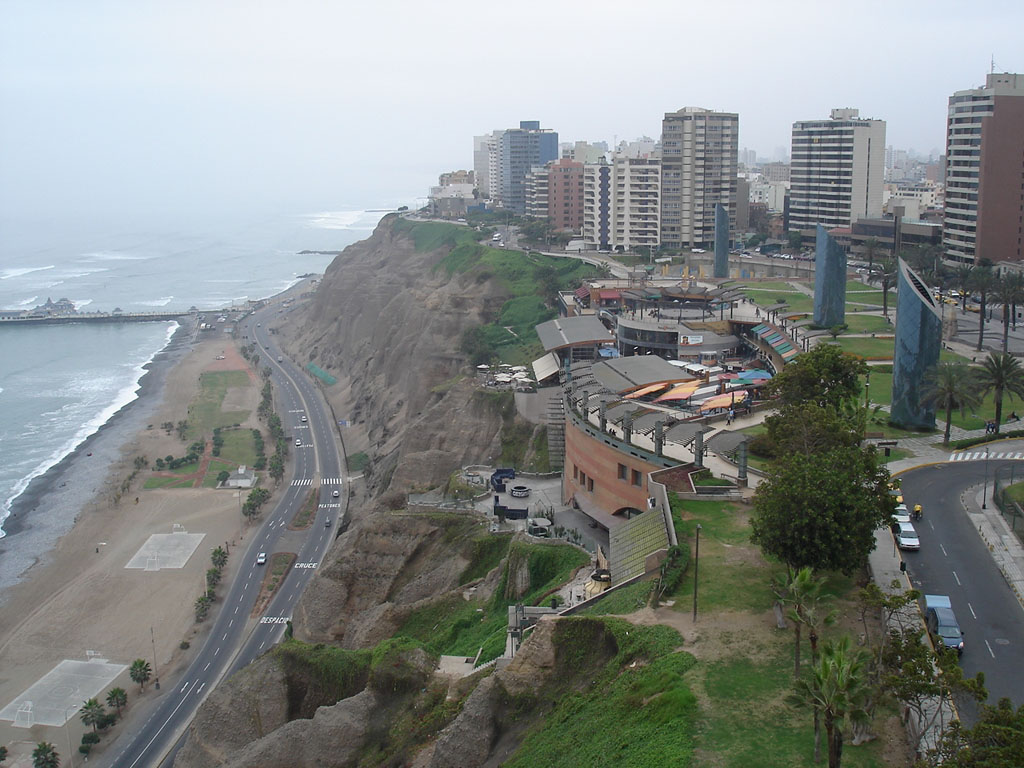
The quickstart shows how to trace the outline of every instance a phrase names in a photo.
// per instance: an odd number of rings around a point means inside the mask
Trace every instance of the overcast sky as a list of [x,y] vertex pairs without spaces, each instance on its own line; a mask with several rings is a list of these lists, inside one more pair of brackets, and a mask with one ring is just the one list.
[[925,153],[943,148],[946,101],[952,91],[981,85],[993,56],[997,70],[1024,71],[1024,2],[959,2],[737,2],[554,0],[403,2],[380,0],[313,2],[30,0],[0,0],[0,204],[3,216],[43,218],[63,209],[105,218],[124,211],[174,216],[201,209],[292,212],[380,206],[423,195],[441,170],[471,167],[472,136],[533,118],[558,131],[562,140],[611,140],[659,135],[662,114],[689,105],[739,112],[742,146],[768,156],[789,145],[792,121],[827,116],[830,107],[849,106],[888,122],[887,143]]

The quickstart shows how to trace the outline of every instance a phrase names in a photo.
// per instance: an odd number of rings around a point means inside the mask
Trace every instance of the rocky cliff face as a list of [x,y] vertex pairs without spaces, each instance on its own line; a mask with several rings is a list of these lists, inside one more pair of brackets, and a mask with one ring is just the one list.
[[450,251],[445,246],[434,251],[417,251],[411,238],[394,230],[392,217],[385,218],[370,238],[347,248],[328,268],[311,302],[282,321],[278,331],[293,359],[313,362],[339,379],[326,393],[337,417],[351,423],[344,433],[348,452],[365,450],[371,458],[371,474],[366,479],[372,497],[390,487],[399,491],[442,483],[458,466],[487,460],[495,452],[502,419],[486,400],[478,398],[472,381],[459,378],[468,372],[459,345],[464,330],[481,324],[507,298],[499,282],[470,275],[450,277],[438,264]]

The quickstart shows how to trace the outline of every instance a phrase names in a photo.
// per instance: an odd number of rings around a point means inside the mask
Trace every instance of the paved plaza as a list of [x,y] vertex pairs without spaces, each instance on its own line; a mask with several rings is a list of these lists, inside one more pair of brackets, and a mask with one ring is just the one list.
[[28,728],[34,725],[61,726],[74,716],[85,700],[98,696],[123,672],[127,669],[127,665],[110,663],[103,659],[94,658],[88,661],[74,660],[63,660],[53,669],[0,711],[0,720],[11,721],[15,726]]
[[176,531],[169,534],[152,534],[125,566],[126,569],[141,569],[154,571],[164,569],[178,569],[183,568],[203,539],[206,534],[192,534],[182,531]]

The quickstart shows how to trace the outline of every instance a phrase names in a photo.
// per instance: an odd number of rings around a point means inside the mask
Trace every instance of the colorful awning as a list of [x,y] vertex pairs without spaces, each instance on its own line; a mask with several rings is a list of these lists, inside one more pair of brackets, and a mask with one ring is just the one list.
[[624,399],[635,399],[651,393],[659,391],[669,386],[668,381],[647,386],[628,394],[624,395]]
[[674,387],[668,392],[658,398],[653,402],[659,402],[683,400],[688,399],[704,382],[694,381],[696,382],[688,382]]

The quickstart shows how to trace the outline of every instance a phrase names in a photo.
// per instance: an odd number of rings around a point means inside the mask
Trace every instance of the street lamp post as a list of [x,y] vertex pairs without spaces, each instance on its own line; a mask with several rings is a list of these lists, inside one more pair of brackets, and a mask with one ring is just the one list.
[[153,628],[151,625],[151,640],[154,660],[154,664],[153,668],[155,681],[155,689],[160,691],[160,685],[157,664],[157,657],[155,647],[155,637]]
[[693,608],[693,621],[695,622],[697,618],[698,590],[699,549],[699,538],[702,527],[698,522],[696,527],[694,571],[694,585]]
[[986,455],[985,462],[985,477],[983,489],[983,501],[981,507],[983,510],[987,510],[987,483],[988,477],[989,455],[989,446],[986,444],[985,451]]

